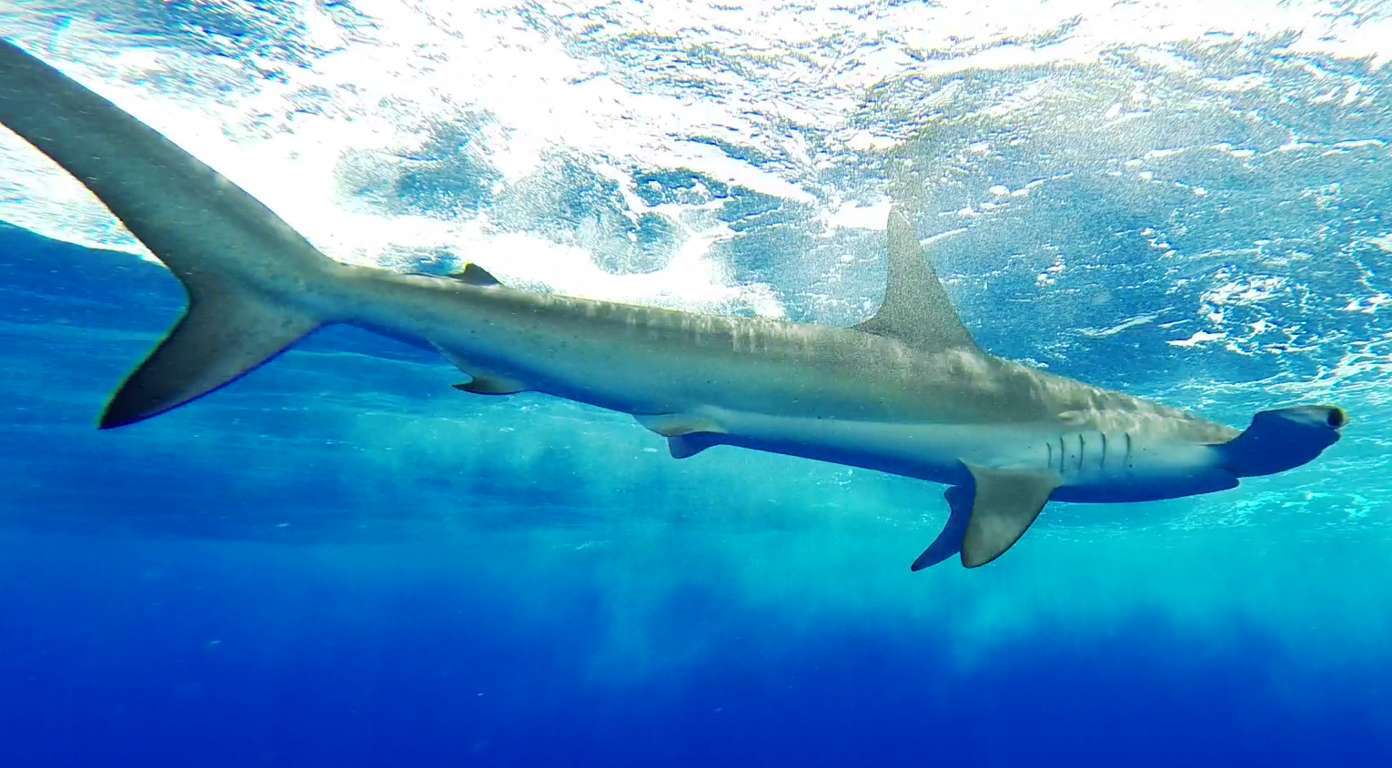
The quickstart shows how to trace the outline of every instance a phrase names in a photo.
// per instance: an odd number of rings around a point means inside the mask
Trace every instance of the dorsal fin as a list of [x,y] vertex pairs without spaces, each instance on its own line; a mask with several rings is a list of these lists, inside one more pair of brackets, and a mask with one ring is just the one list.
[[462,271],[450,274],[449,277],[469,284],[482,287],[498,286],[502,284],[490,273],[481,267],[473,263],[468,263]]
[[897,339],[914,347],[931,350],[954,348],[977,349],[977,344],[961,322],[918,239],[914,226],[905,213],[897,207],[891,210],[887,225],[888,254],[886,291],[882,305],[875,316],[857,326],[857,330]]

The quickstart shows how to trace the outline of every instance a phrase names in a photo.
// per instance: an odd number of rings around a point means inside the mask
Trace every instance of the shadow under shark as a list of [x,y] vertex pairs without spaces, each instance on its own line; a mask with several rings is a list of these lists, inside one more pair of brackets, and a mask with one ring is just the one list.
[[1335,406],[1305,406],[1258,412],[1245,432],[1203,420],[1190,414],[1003,360],[981,350],[957,317],[906,216],[896,209],[888,220],[888,280],[883,305],[874,317],[851,329],[793,324],[766,319],[713,316],[512,290],[475,265],[447,278],[345,266],[324,256],[264,205],[152,129],[11,43],[0,41],[0,121],[79,179],[180,279],[188,294],[188,310],[160,345],[127,379],[105,408],[101,428],[121,427],[183,405],[244,375],[319,327],[340,322],[431,344],[472,378],[458,389],[484,396],[536,391],[633,414],[641,424],[667,439],[672,457],[687,458],[715,445],[731,445],[874,469],[946,484],[950,515],[944,530],[911,566],[916,571],[958,554],[967,568],[986,564],[1012,547],[1049,501],[1124,502],[1173,498],[1233,488],[1240,477],[1271,474],[1305,464],[1338,440],[1347,417]]

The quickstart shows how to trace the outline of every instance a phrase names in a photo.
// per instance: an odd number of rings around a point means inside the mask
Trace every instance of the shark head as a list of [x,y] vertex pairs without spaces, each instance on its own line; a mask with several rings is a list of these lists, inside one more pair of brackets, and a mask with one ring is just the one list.
[[1342,428],[1348,424],[1347,414],[1336,406],[1299,406],[1260,412],[1255,415],[1249,427],[1236,438],[1218,447],[1228,468],[1237,476],[1268,475],[1297,467],[1311,461],[1340,439]]

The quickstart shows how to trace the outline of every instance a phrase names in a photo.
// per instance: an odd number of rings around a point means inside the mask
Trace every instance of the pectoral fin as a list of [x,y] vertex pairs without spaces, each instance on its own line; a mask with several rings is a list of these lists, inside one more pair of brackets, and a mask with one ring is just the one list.
[[949,517],[947,523],[933,543],[911,564],[911,571],[918,571],[937,564],[960,552],[963,540],[970,519],[973,493],[968,487],[952,486],[947,489],[945,496],[949,506]]
[[1058,475],[1048,472],[991,469],[964,463],[974,479],[974,494],[969,522],[962,542],[961,561],[968,568],[981,566],[999,557],[1019,539],[1034,521],[1051,494],[1061,484]]
[[945,495],[950,511],[947,523],[936,539],[911,565],[911,570],[916,571],[935,565],[960,552],[963,566],[970,568],[981,566],[1000,556],[1020,538],[1036,518],[1052,492],[1061,483],[1057,475],[1047,472],[990,469],[962,462],[972,476],[972,485],[949,487]]

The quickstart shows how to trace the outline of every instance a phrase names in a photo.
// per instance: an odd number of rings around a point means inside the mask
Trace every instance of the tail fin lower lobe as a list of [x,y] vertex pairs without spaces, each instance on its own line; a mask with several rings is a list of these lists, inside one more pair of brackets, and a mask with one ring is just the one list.
[[230,382],[278,353],[326,321],[297,297],[314,294],[341,269],[252,196],[148,126],[85,87],[7,41],[0,41],[0,121],[81,181],[179,278],[189,296],[187,312],[156,350],[129,377],[109,403],[100,425],[105,428],[130,424],[181,405]]
[[318,327],[318,320],[282,310],[256,296],[237,292],[213,293],[191,290],[187,311],[156,349],[131,373],[106,406],[99,425],[103,429],[124,426],[166,412],[221,387],[252,371]]

